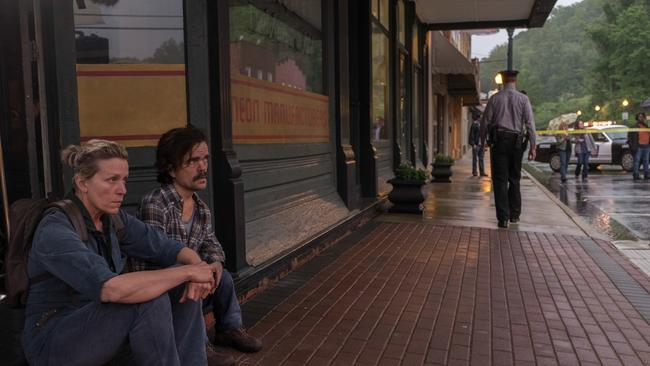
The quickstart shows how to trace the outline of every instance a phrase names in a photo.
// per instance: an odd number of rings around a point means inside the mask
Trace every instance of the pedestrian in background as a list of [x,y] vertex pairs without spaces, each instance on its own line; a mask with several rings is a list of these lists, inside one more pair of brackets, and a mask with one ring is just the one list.
[[[640,180],[639,171],[639,166],[642,160],[644,166],[644,179],[650,179],[648,169],[650,153],[650,133],[647,131],[640,131],[638,132],[634,131],[628,133],[628,142],[631,151],[634,155],[633,180]],[[646,114],[642,112],[636,114],[636,128],[640,128],[647,129],[648,127],[646,119]]]
[[481,141],[484,142],[489,132],[491,137],[492,178],[498,227],[507,229],[509,221],[515,223],[519,222],[521,211],[521,198],[520,187],[522,155],[526,148],[524,142],[528,133],[530,147],[528,159],[533,160],[536,155],[536,137],[534,119],[531,105],[527,96],[516,90],[516,79],[518,72],[513,70],[501,71],[504,82],[504,88],[489,99],[481,123]]
[[566,176],[568,168],[568,164],[571,156],[571,144],[570,139],[568,135],[568,126],[566,122],[562,121],[559,126],[559,130],[564,131],[564,132],[556,135],[556,146],[558,150],[561,164],[560,167],[561,182],[563,183],[567,181]]
[[[588,178],[589,162],[589,157],[597,151],[597,147],[594,139],[591,133],[576,134],[574,138],[575,148],[575,152],[577,159],[577,164],[575,172],[575,177],[578,178],[582,172],[582,178],[583,180]],[[583,121],[578,121],[577,128],[580,130],[584,129],[584,125]]]
[[469,144],[472,148],[472,175],[477,177],[477,170],[480,172],[480,176],[483,177],[487,176],[484,170],[484,147],[481,143],[480,138],[480,120],[481,116],[478,112],[472,115],[473,122],[470,128],[469,137]]

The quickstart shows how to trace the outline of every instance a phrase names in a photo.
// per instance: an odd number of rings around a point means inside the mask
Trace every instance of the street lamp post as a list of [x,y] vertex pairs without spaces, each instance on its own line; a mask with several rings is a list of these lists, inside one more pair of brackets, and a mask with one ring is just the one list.
[[514,28],[510,27],[511,28],[507,28],[508,40],[508,45],[507,66],[507,70],[513,70],[512,65],[513,67],[513,36]]
[[626,99],[624,99],[621,104],[624,109],[624,110],[622,113],[622,119],[626,124],[629,117],[628,111],[626,110],[629,105],[629,101]]

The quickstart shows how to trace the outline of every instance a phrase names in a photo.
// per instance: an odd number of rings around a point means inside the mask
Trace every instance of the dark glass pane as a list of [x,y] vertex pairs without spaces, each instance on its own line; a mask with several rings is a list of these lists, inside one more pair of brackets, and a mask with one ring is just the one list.
[[389,100],[388,102],[389,90],[389,51],[388,46],[389,42],[388,38],[378,26],[373,23],[372,45],[372,135],[374,140],[386,140],[389,138],[388,129],[389,124],[387,123]]

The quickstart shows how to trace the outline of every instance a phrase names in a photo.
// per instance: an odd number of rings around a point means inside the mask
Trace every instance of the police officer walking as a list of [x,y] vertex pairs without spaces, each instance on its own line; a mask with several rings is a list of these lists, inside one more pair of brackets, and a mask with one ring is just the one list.
[[534,119],[530,102],[527,96],[516,90],[516,79],[518,72],[514,70],[508,70],[500,72],[504,82],[504,88],[489,99],[481,123],[481,141],[485,142],[487,136],[491,150],[491,160],[492,178],[498,227],[507,228],[508,222],[517,223],[521,213],[521,198],[520,189],[521,169],[523,154],[526,148],[526,140],[530,141],[530,147],[528,159],[533,160],[536,155],[536,137]]

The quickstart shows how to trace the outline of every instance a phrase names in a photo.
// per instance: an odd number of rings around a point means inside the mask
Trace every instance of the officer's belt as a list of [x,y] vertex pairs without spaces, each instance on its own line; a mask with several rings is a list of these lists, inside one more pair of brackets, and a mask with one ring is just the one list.
[[521,133],[522,132],[515,131],[504,129],[499,129],[498,127],[497,132],[498,133],[504,133],[512,135],[520,135]]

